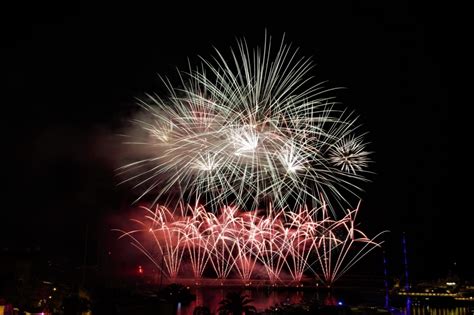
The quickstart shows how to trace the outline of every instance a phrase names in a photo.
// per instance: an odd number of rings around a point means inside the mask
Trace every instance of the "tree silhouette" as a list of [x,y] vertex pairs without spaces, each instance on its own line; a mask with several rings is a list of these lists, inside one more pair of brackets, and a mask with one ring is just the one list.
[[220,304],[218,311],[220,315],[229,315],[256,314],[256,308],[252,305],[248,304],[253,301],[247,295],[243,295],[239,292],[231,292],[226,295],[226,298],[222,300],[219,304]]
[[209,308],[205,306],[196,306],[193,311],[193,315],[210,315],[211,313]]
[[161,292],[162,297],[167,301],[173,303],[187,303],[194,299],[194,296],[193,296],[188,288],[180,284],[177,284],[173,283],[164,288]]
[[80,314],[83,312],[89,311],[91,307],[90,302],[88,299],[81,297],[80,296],[75,294],[71,294],[71,295],[65,298],[62,305],[64,314],[67,315],[73,315]]

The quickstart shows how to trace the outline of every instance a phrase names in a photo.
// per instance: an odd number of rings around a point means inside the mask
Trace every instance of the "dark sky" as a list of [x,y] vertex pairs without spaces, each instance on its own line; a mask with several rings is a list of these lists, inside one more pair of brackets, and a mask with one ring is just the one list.
[[136,108],[134,98],[161,88],[157,74],[175,76],[175,67],[186,68],[188,57],[195,61],[197,55],[210,56],[214,46],[223,51],[234,45],[236,37],[246,37],[251,45],[262,44],[265,29],[277,39],[285,33],[288,41],[299,47],[302,55],[312,57],[317,65],[313,72],[317,80],[328,81],[327,87],[346,87],[333,95],[359,114],[374,152],[373,182],[366,185],[360,217],[362,228],[372,235],[386,228],[392,232],[386,236],[388,253],[395,269],[399,267],[401,232],[407,233],[410,258],[414,271],[422,277],[443,275],[454,261],[465,272],[474,264],[467,251],[473,240],[471,229],[472,216],[456,188],[460,184],[451,180],[452,166],[447,157],[453,153],[448,126],[459,102],[457,88],[452,79],[458,76],[456,44],[460,36],[450,8],[414,6],[409,1],[382,5],[376,1],[360,1],[310,6],[310,2],[263,5],[225,4],[216,7],[184,4],[166,5],[156,0],[155,5],[119,4],[91,4],[65,1],[44,3],[19,3],[5,8],[6,52],[3,69],[7,80],[7,99],[3,101],[3,143],[6,161],[3,165],[4,191],[0,246],[5,247],[37,246],[59,253],[70,253],[82,241],[85,222],[89,222],[93,238],[99,239],[111,231],[103,223],[107,216],[120,214],[132,199],[127,187],[118,186],[112,163],[116,146],[111,144]]

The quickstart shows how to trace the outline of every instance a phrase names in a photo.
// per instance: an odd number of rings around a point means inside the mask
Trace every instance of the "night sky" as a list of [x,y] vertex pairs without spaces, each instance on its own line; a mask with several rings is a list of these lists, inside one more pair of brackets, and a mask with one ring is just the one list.
[[412,273],[421,278],[434,278],[445,275],[454,262],[464,275],[472,277],[473,259],[468,257],[473,240],[471,229],[472,215],[459,188],[462,184],[451,179],[453,154],[457,154],[450,141],[449,125],[460,103],[455,79],[462,71],[455,65],[457,61],[456,43],[461,36],[448,8],[413,6],[407,3],[379,4],[377,0],[333,5],[297,5],[292,2],[283,5],[259,6],[222,4],[218,7],[181,4],[165,5],[157,1],[155,6],[108,3],[99,5],[66,1],[33,4],[21,3],[6,8],[4,72],[7,80],[7,99],[2,102],[4,161],[2,171],[4,181],[0,247],[5,248],[37,247],[57,255],[77,255],[84,236],[86,222],[93,240],[109,239],[108,217],[125,213],[134,196],[129,187],[117,185],[114,158],[121,149],[119,134],[137,109],[135,98],[162,89],[158,74],[176,79],[176,67],[186,69],[188,60],[196,62],[198,54],[208,58],[213,52],[213,46],[225,52],[244,36],[251,46],[262,45],[265,29],[278,41],[284,33],[288,41],[300,49],[300,55],[312,57],[316,65],[312,73],[318,81],[327,81],[326,87],[345,87],[331,94],[359,114],[374,154],[372,182],[366,184],[360,216],[361,228],[371,235],[388,229],[386,251],[394,269],[401,268],[401,233],[406,232]]

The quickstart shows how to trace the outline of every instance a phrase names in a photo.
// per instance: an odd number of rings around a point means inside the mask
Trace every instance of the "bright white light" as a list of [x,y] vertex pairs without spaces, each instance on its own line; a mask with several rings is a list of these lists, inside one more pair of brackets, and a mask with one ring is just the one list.
[[214,155],[207,153],[209,154],[198,154],[198,156],[193,162],[193,163],[192,167],[202,171],[211,171],[215,169],[219,166],[219,164],[216,160],[216,155]]
[[231,141],[233,141],[236,148],[235,154],[239,155],[246,153],[252,153],[256,150],[258,143],[259,138],[257,132],[250,126],[248,126],[235,131],[232,135]]
[[296,173],[296,172],[304,169],[304,158],[298,154],[293,143],[289,143],[291,144],[287,144],[280,154],[279,156],[280,160],[287,171],[291,173]]

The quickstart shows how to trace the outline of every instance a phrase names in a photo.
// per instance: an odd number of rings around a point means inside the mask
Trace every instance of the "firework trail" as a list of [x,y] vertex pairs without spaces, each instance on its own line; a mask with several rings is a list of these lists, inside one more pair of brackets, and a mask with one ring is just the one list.
[[[315,209],[302,208],[297,212],[281,210],[277,212],[271,210],[272,217],[261,217],[253,213],[243,212],[234,207],[225,207],[217,214],[207,211],[203,206],[191,207],[180,207],[179,213],[158,205],[153,209],[142,207],[146,213],[143,220],[133,220],[139,227],[131,232],[120,231],[122,238],[128,238],[134,246],[140,250],[161,270],[160,261],[164,261],[166,267],[163,271],[170,279],[176,279],[181,270],[182,261],[191,262],[193,279],[201,279],[206,269],[210,269],[217,279],[223,280],[232,277],[241,279],[245,283],[251,281],[256,264],[262,265],[266,271],[269,282],[275,284],[285,280],[280,276],[283,271],[289,274],[293,283],[301,282],[305,272],[310,272],[325,284],[330,285],[343,275],[359,260],[382,243],[377,240],[381,234],[369,239],[361,230],[356,228],[355,222],[358,208],[350,211],[342,219],[332,219],[326,206]],[[151,253],[136,234],[147,235],[151,234],[157,249]]]
[[180,73],[180,88],[174,87],[167,79],[163,79],[169,93],[166,99],[154,94],[139,102],[148,118],[138,119],[134,122],[144,131],[143,137],[131,143],[145,147],[148,154],[145,158],[134,161],[120,168],[120,174],[125,176],[125,182],[133,182],[134,187],[142,189],[139,199],[151,194],[156,201],[177,191],[178,198],[193,204],[197,199],[213,212],[230,203],[242,209],[253,210],[271,201],[273,209],[280,209],[292,204],[296,209],[307,204],[317,208],[322,205],[322,198],[347,206],[346,194],[355,195],[362,189],[357,185],[366,180],[367,166],[370,161],[362,135],[358,133],[359,125],[354,114],[338,107],[320,83],[314,84],[311,77],[312,62],[308,59],[297,57],[297,50],[283,42],[274,50],[270,39],[266,40],[263,47],[251,51],[243,40],[238,43],[238,49],[227,56],[216,50],[216,56],[209,60],[202,59],[202,67]]

